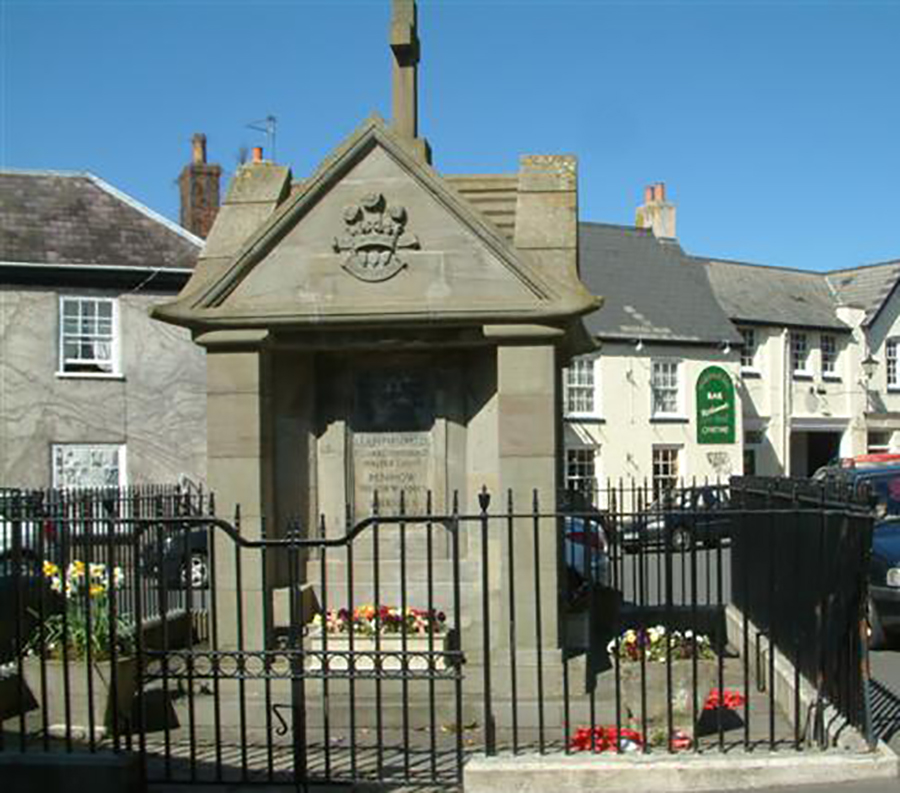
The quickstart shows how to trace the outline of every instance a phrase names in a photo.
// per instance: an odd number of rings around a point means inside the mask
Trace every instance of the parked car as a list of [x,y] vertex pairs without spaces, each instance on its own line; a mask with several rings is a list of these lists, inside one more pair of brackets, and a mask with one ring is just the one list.
[[877,522],[874,527],[869,572],[868,620],[870,633],[869,640],[871,647],[876,648],[884,646],[887,635],[896,632],[900,626],[900,517],[896,516]]
[[900,515],[900,465],[885,463],[879,464],[867,464],[849,468],[838,466],[829,466],[817,472],[814,478],[836,488],[848,488],[859,495],[867,487],[874,498],[881,514]]
[[674,550],[688,550],[696,544],[712,548],[730,538],[732,523],[727,491],[723,486],[705,485],[685,488],[675,491],[667,498],[654,503],[646,510],[641,512],[625,523],[620,533],[622,547],[629,552],[637,551],[641,547],[663,547],[667,544]]
[[568,516],[564,517],[564,554],[566,566],[577,578],[605,586],[609,584],[609,559],[607,533],[603,516],[599,512],[595,515],[586,515]]
[[609,542],[611,535],[608,515],[596,509],[582,493],[570,491],[561,496],[560,508],[564,515],[562,519],[563,543],[563,556],[567,577],[567,592],[570,605],[579,601],[593,588],[600,586],[609,586],[610,578]]
[[30,494],[15,488],[0,488],[0,575],[10,575],[15,571],[13,566],[16,555],[16,545],[17,539],[21,544],[20,551],[23,571],[33,575],[40,567],[40,552],[43,534],[44,557],[49,558],[56,541],[56,527],[52,521],[42,516],[41,512],[31,500]]
[[166,586],[171,589],[187,589],[189,580],[192,589],[206,589],[210,583],[209,552],[209,534],[206,527],[199,526],[189,529],[169,529],[163,533],[161,550],[157,538],[157,533],[151,529],[147,534],[148,540],[143,553],[144,571],[155,578],[164,577]]

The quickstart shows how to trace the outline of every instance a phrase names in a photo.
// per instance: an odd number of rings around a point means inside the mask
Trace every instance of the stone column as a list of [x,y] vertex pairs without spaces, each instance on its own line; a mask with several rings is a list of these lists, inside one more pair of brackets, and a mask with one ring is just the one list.
[[[233,522],[236,507],[240,506],[240,533],[246,539],[258,539],[261,534],[262,515],[273,513],[268,507],[272,500],[269,419],[270,415],[267,356],[258,350],[259,332],[222,331],[201,336],[197,341],[207,348],[208,477],[210,489],[216,496],[217,515],[227,521]],[[241,550],[241,586],[238,592],[236,549],[238,543],[218,528],[215,532],[215,580],[218,616],[218,637],[220,650],[238,647],[238,607],[243,608],[244,649],[257,649],[263,646],[265,634],[260,550],[256,549]]]
[[[507,490],[513,490],[516,511],[531,511],[533,491],[537,490],[540,512],[555,512],[558,468],[557,452],[559,416],[556,392],[557,381],[556,350],[552,344],[537,345],[503,345],[498,348],[498,421],[500,486],[494,507],[499,510],[505,509]],[[511,561],[516,581],[516,614],[536,615],[534,523],[529,519],[518,521],[515,527],[514,550],[510,560],[505,539],[498,530],[493,540],[496,546],[491,555],[503,560],[502,580],[497,582],[503,593],[500,614],[508,614],[508,595],[505,586],[510,574],[505,565]],[[543,518],[539,526],[540,595],[543,647],[557,646],[557,521]],[[537,639],[529,618],[528,627],[518,639],[519,646],[536,647]]]

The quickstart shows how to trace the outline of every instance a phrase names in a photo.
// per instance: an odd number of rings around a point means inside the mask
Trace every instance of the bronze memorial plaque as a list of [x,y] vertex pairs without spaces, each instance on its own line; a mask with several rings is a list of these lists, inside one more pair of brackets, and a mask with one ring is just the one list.
[[428,491],[433,488],[434,472],[432,427],[434,422],[433,400],[429,379],[423,373],[402,371],[363,372],[358,375],[356,385],[356,405],[352,437],[352,471],[354,500],[357,518],[370,514],[374,496],[377,490],[380,515],[399,514],[402,491],[406,515],[420,515],[426,512]]

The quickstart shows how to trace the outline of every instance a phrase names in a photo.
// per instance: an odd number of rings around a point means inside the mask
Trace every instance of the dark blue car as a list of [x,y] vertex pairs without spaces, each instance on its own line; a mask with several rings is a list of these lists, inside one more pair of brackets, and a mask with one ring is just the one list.
[[874,527],[869,572],[869,588],[868,617],[870,633],[870,647],[877,648],[885,644],[887,634],[894,632],[900,627],[900,515],[876,522]]

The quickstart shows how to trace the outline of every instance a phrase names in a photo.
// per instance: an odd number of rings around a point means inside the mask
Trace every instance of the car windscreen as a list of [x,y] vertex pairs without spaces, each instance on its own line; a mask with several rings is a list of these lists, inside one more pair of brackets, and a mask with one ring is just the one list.
[[878,503],[885,506],[887,514],[900,514],[900,471],[863,478],[861,484],[865,483],[870,487]]

